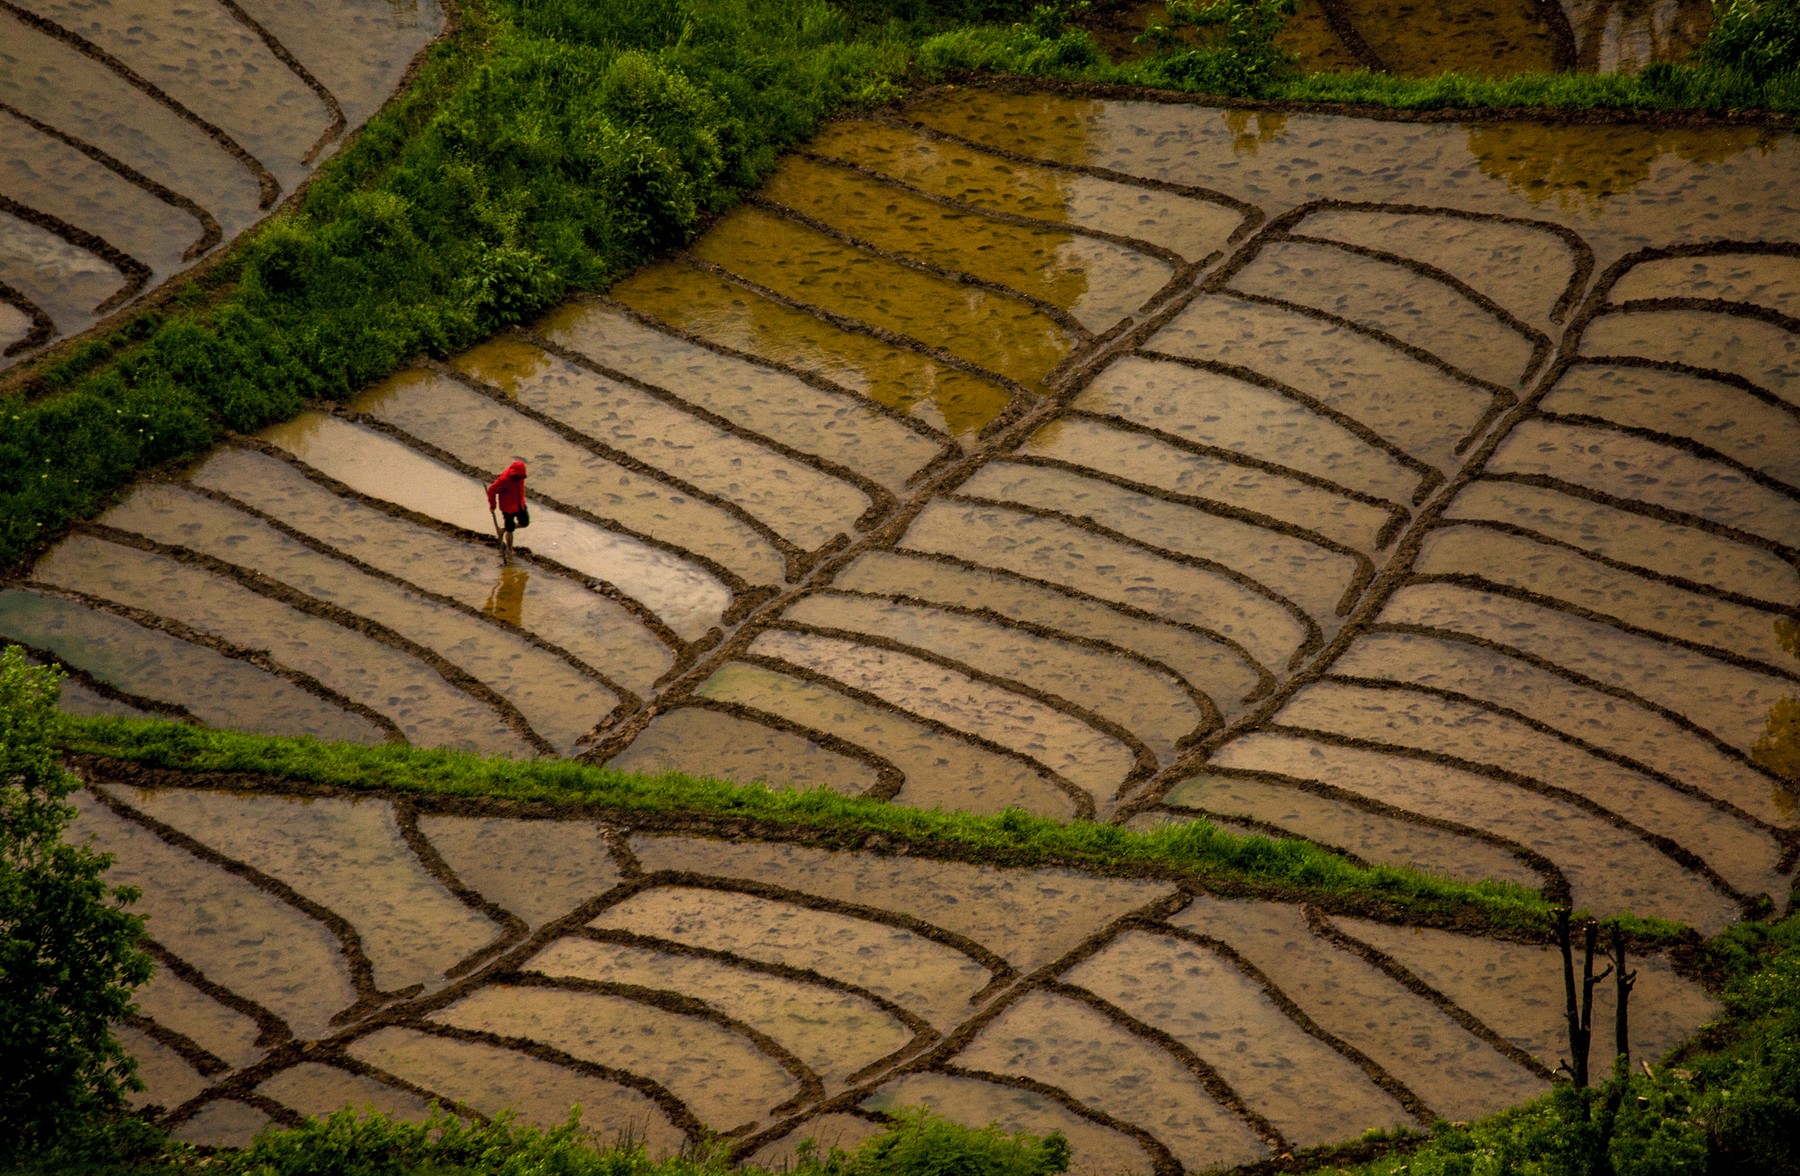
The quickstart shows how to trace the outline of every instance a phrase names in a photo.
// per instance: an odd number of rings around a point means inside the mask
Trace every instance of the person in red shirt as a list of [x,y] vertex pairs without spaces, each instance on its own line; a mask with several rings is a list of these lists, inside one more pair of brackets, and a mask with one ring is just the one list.
[[515,527],[527,527],[530,522],[525,497],[526,464],[515,459],[487,488],[487,497],[491,514],[497,506],[504,516],[504,532],[503,543],[506,553],[509,557],[513,548]]

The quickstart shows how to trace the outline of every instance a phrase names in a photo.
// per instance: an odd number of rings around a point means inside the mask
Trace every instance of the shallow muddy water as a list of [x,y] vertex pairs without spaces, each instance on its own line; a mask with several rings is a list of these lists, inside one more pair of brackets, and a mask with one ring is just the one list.
[[896,768],[905,780],[897,800],[920,807],[953,806],[964,811],[998,812],[1013,804],[1053,817],[1071,815],[1071,798],[1021,754],[1010,755],[965,741],[908,717],[898,706],[883,706],[850,696],[817,681],[760,667],[728,662],[697,688],[703,697],[776,715],[805,729],[833,735],[854,744]]
[[1065,996],[1038,991],[1027,994],[982,1030],[956,1058],[957,1065],[1002,1074],[1057,1073],[1057,1084],[1086,1105],[1128,1123],[1151,1128],[1181,1162],[1192,1167],[1244,1163],[1267,1157],[1267,1150],[1246,1125],[1212,1097],[1197,1078],[1168,1055],[1093,1008]]
[[882,338],[841,327],[679,261],[651,265],[614,286],[609,293],[634,310],[719,345],[814,374],[890,408],[914,415],[937,430],[958,438],[969,438],[993,422],[1013,398],[1003,385]]
[[757,721],[716,710],[690,707],[658,715],[627,749],[607,762],[611,768],[653,774],[671,771],[741,783],[764,783],[777,788],[827,788],[855,796],[876,787],[882,775],[876,765],[835,751],[799,735]]

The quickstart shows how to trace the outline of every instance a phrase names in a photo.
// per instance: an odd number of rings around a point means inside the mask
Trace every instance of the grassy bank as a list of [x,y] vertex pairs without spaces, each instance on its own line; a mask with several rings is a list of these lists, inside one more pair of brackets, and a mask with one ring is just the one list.
[[[1387,866],[1363,867],[1304,842],[1235,835],[1203,821],[1140,832],[1082,820],[1066,824],[1014,810],[991,816],[917,809],[821,790],[794,791],[728,783],[678,774],[638,775],[562,760],[514,760],[390,745],[376,747],[239,734],[159,720],[67,719],[61,739],[65,751],[176,771],[253,773],[303,785],[462,798],[488,797],[553,806],[583,806],[645,821],[684,816],[739,821],[833,845],[906,844],[912,851],[1015,866],[1055,865],[1183,879],[1221,889],[1275,892],[1332,904],[1397,909],[1419,916],[1475,915],[1499,926],[1533,931],[1547,927],[1553,908],[1538,892],[1503,882],[1463,883]],[[1633,925],[1641,934],[1663,938],[1676,932],[1659,924]]]

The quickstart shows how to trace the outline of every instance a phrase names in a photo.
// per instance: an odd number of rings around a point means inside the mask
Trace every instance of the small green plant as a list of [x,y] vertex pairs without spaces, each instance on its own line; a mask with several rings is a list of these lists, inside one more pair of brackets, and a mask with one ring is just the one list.
[[[1168,0],[1166,22],[1152,26],[1137,39],[1154,47],[1155,52],[1144,68],[1152,79],[1186,88],[1232,95],[1259,96],[1297,73],[1297,58],[1277,46],[1277,39],[1288,18],[1296,13],[1298,0],[1218,0],[1200,7],[1191,0]],[[1191,47],[1184,30],[1200,30],[1205,41],[1200,47]]]
[[150,976],[150,958],[137,947],[143,921],[123,908],[137,897],[130,889],[108,887],[102,878],[111,858],[65,838],[76,810],[64,803],[79,782],[59,764],[52,735],[60,678],[57,670],[31,666],[17,646],[0,650],[0,1060],[0,1155],[32,1149],[61,1136],[75,1124],[118,1109],[127,1090],[142,1088],[111,1026],[132,1012],[131,990]]

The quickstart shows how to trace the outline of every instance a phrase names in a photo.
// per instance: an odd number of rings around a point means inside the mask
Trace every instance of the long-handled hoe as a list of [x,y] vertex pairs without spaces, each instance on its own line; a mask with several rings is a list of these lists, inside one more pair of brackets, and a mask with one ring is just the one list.
[[494,508],[490,507],[490,515],[500,546],[503,564],[511,564],[512,551]]

